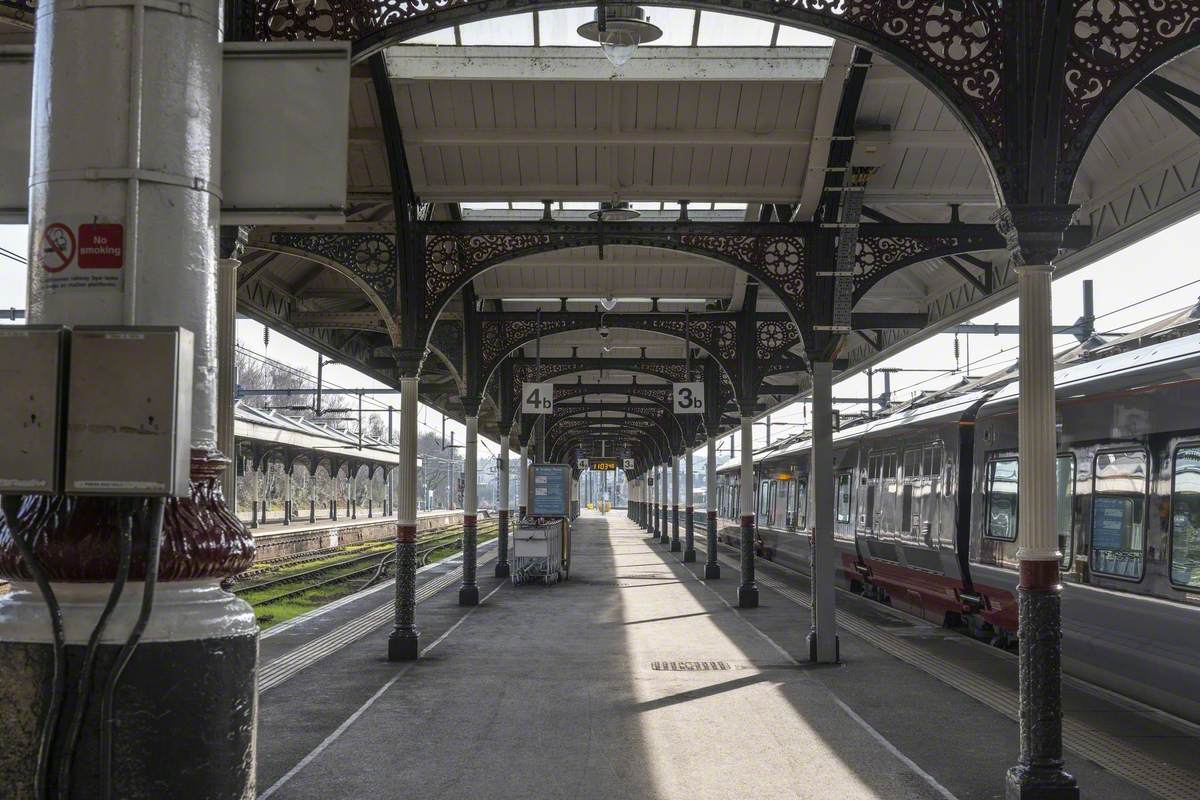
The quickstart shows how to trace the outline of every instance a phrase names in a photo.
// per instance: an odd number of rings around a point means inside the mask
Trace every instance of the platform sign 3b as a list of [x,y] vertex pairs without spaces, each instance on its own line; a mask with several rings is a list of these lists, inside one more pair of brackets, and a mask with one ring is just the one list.
[[525,383],[522,388],[522,401],[521,410],[523,414],[551,414],[553,410],[553,383],[547,382],[545,383]]
[[700,414],[704,412],[704,382],[683,382],[673,384],[673,406],[675,414]]
[[623,458],[623,469],[626,471],[632,471],[635,467],[635,462],[633,458]]

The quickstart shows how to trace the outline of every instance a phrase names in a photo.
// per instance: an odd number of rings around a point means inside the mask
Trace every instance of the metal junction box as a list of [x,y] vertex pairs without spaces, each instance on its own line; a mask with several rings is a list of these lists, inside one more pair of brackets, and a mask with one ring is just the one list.
[[64,492],[76,495],[186,496],[190,472],[193,353],[193,333],[176,327],[78,327],[73,330],[68,385],[69,396]]
[[0,493],[25,494],[61,492],[62,470],[63,402],[68,338],[66,329],[59,326],[1,326],[0,331]]

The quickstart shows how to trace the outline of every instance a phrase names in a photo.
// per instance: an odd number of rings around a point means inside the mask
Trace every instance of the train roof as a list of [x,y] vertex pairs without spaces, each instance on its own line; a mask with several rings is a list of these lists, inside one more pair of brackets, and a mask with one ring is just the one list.
[[[1198,312],[1191,310],[1147,329],[1140,330],[1114,341],[1096,341],[1086,342],[1060,355],[1055,375],[1056,392],[1097,393],[1129,383],[1131,378],[1175,372],[1181,369],[1200,369],[1200,333],[1178,334],[1184,330],[1194,330]],[[991,375],[895,409],[886,416],[853,425],[834,433],[834,444],[917,424],[932,424],[960,416],[977,403],[982,403],[980,416],[1014,404],[1019,394],[1018,375],[1014,365]],[[807,431],[759,450],[754,455],[755,463],[807,452],[812,444]],[[731,459],[717,469],[719,473],[729,474],[741,468],[738,459]],[[1143,346],[1127,349],[1131,344],[1147,342]]]
[[[1070,363],[1058,368],[1055,373],[1056,393],[1084,394],[1097,393],[1129,384],[1131,378],[1156,376],[1161,373],[1170,373],[1185,369],[1200,369],[1200,334],[1191,334],[1119,353],[1111,356]],[[1013,380],[998,390],[983,406],[981,415],[1015,403],[1019,393],[1019,381]]]

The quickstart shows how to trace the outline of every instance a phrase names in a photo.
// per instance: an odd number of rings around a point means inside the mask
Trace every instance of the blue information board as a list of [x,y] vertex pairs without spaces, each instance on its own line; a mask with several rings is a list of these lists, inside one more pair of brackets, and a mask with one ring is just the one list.
[[529,467],[530,486],[531,488],[528,515],[538,517],[567,517],[570,512],[571,478],[570,466],[558,464],[534,464]]
[[1128,528],[1128,518],[1131,502],[1128,498],[1101,495],[1094,498],[1093,507],[1092,536],[1091,547],[1096,550],[1125,550],[1125,533]]

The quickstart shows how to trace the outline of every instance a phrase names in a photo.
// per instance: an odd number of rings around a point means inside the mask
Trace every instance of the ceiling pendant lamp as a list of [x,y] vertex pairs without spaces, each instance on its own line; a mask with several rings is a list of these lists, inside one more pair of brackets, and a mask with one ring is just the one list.
[[640,217],[640,212],[633,208],[628,201],[616,201],[610,202],[606,201],[600,203],[599,209],[589,213],[588,217],[596,221],[613,222],[631,221]]
[[663,34],[662,30],[648,21],[644,8],[632,3],[600,3],[597,8],[595,19],[580,26],[577,32],[583,38],[599,43],[607,59],[616,67],[621,67],[631,59],[639,46],[659,39]]

